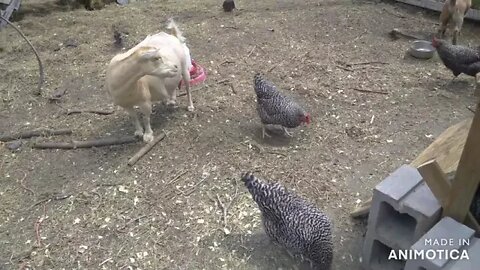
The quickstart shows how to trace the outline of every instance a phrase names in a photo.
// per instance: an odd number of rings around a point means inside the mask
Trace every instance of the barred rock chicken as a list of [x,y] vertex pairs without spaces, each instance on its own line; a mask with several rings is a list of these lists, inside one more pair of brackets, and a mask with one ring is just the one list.
[[301,123],[305,123],[308,125],[310,122],[310,114],[308,113],[300,106],[296,102],[280,93],[272,82],[265,80],[261,74],[257,73],[254,77],[254,88],[257,98],[257,111],[263,125],[262,128],[262,137],[269,136],[265,130],[265,125],[280,125],[287,136],[292,136],[287,130],[286,128],[297,128]]
[[330,269],[333,257],[332,226],[330,219],[321,211],[307,201],[288,191],[278,183],[274,184],[265,183],[249,172],[242,175],[242,180],[245,184],[252,197],[257,204],[262,213],[262,218],[265,231],[272,241],[286,248],[291,255],[299,255],[310,261],[312,268],[320,270],[326,270]]
[[439,39],[434,37],[432,41],[432,46],[436,48],[439,56],[445,66],[450,70],[451,70],[454,76],[453,80],[458,76],[463,73],[467,75],[475,77],[480,71],[480,48],[470,48],[465,46],[448,44],[445,40]]

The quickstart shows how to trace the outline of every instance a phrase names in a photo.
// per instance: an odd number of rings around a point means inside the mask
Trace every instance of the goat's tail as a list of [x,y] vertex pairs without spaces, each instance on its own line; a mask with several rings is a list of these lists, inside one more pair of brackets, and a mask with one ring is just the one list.
[[173,18],[170,18],[168,21],[167,29],[171,30],[173,35],[177,37],[180,41],[181,43],[185,43],[186,39],[183,35],[181,31],[178,27]]

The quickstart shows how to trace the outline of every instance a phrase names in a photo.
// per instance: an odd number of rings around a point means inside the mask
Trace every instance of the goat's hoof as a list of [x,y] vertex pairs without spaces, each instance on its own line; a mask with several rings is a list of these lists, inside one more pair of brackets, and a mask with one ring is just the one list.
[[166,105],[170,107],[176,107],[177,106],[177,102],[174,100],[169,100],[171,101],[167,101]]
[[153,142],[154,137],[152,133],[146,133],[144,134],[143,135],[143,141],[147,143],[151,142],[152,140]]
[[178,105],[175,103],[169,103],[171,104],[167,104],[167,109],[172,110],[174,110],[178,108]]
[[138,137],[142,137],[144,134],[143,135],[143,130],[136,130],[134,134],[134,136]]
[[187,106],[189,107],[187,108],[189,112],[193,112],[194,110],[194,106],[193,105],[189,105],[191,106]]

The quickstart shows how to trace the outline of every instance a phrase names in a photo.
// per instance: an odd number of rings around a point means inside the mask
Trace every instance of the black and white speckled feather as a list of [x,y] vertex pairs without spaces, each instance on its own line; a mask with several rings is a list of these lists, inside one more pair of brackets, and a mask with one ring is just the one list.
[[312,262],[315,269],[324,270],[330,269],[333,257],[332,226],[330,219],[321,211],[312,204],[293,193],[287,190],[278,183],[272,184],[266,183],[260,180],[250,173],[245,173],[242,177],[242,179],[257,205],[262,213],[262,218],[265,231],[268,236],[275,242],[283,246],[292,253],[296,255],[301,255],[308,259]]
[[257,111],[263,124],[278,125],[288,128],[294,128],[299,126],[303,122],[309,123],[310,115],[292,99],[281,94],[273,83],[267,80],[265,80],[261,74],[257,73],[254,77],[254,88],[257,98]]
[[463,73],[467,75],[474,76],[478,73],[480,73],[480,48],[472,48],[464,46],[458,45],[454,45],[450,44],[444,40],[438,39],[434,39],[432,43],[437,50],[438,55],[446,67],[451,70],[455,77]]

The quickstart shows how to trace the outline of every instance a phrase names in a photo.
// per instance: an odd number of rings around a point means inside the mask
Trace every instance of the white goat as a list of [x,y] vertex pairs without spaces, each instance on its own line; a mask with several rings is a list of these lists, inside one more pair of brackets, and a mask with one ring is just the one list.
[[[152,112],[152,103],[156,101],[165,101],[168,106],[176,106],[176,90],[182,78],[186,89],[189,104],[187,109],[192,112],[194,108],[189,85],[190,77],[189,69],[191,65],[189,52],[185,44],[185,39],[173,20],[170,20],[167,29],[172,29],[173,35],[162,32],[148,36],[141,42],[131,49],[124,53],[116,55],[111,61],[107,68],[106,79],[107,88],[115,104],[125,109],[133,119],[136,136],[143,136],[145,142],[153,141],[153,133],[150,123],[150,116]],[[137,105],[143,115],[144,131],[138,116],[133,107]]]

